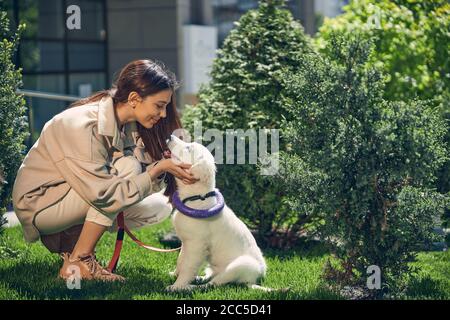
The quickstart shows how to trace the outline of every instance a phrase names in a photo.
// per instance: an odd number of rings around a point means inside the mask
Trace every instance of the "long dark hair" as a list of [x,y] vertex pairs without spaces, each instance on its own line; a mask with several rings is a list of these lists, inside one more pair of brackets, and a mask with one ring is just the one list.
[[[131,92],[137,92],[142,99],[168,89],[173,91],[171,102],[166,106],[166,117],[159,120],[156,125],[149,129],[136,122],[139,134],[143,141],[146,150],[155,161],[163,159],[163,151],[168,149],[166,139],[170,137],[174,130],[182,128],[182,124],[177,111],[176,102],[175,91],[179,86],[174,74],[164,67],[164,65],[150,60],[135,60],[126,65],[119,74],[111,89],[98,92],[88,97],[75,102],[69,106],[74,107],[83,105],[100,100],[106,96],[111,96],[115,107],[119,102],[124,103],[128,101],[128,97]],[[174,177],[170,174],[166,174],[166,180],[167,186],[164,195],[169,196],[170,203],[172,200],[172,196],[176,189],[176,185]]]

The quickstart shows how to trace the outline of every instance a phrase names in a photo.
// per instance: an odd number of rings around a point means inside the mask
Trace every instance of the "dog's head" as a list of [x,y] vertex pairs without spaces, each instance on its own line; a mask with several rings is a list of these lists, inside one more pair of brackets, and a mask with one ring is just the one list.
[[[196,142],[188,143],[171,134],[170,142],[169,140],[167,144],[170,150],[172,161],[185,163],[193,165],[189,170],[195,178],[200,180],[196,183],[205,184],[215,184],[215,176],[216,168],[214,158],[210,151],[204,146]],[[176,178],[178,185],[181,182]]]

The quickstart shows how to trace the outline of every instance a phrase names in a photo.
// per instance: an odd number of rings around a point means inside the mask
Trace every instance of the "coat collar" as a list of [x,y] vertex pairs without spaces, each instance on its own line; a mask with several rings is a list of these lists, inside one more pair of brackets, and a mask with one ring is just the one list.
[[99,103],[98,116],[98,133],[105,136],[112,137],[112,146],[119,150],[123,152],[124,148],[136,145],[136,140],[138,136],[136,123],[135,121],[124,124],[124,132],[120,131],[115,115],[112,97],[107,96],[101,99]]

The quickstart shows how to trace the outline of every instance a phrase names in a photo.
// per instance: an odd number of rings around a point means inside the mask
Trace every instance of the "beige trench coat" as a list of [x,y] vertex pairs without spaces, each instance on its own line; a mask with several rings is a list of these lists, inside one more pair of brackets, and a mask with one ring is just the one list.
[[100,101],[68,109],[55,116],[45,124],[40,136],[28,153],[18,171],[12,193],[14,210],[23,227],[25,240],[29,242],[35,242],[41,237],[33,222],[38,213],[62,199],[72,188],[88,203],[103,214],[112,216],[143,199],[152,193],[160,191],[164,186],[163,178],[152,180],[147,171],[128,179],[119,178],[113,166],[115,161],[123,156],[133,155],[145,166],[156,164],[145,150],[142,140],[139,136],[135,122],[125,124],[123,133],[119,130],[114,111],[113,102],[110,97],[105,97]]

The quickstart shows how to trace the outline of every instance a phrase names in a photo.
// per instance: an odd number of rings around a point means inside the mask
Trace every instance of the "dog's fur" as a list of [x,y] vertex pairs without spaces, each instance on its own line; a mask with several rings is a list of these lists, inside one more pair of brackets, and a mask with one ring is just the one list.
[[[218,214],[209,218],[192,218],[177,211],[173,216],[172,221],[178,236],[182,242],[182,248],[178,258],[176,270],[170,274],[177,277],[175,283],[166,289],[171,291],[191,289],[197,287],[191,284],[194,280],[208,282],[202,286],[221,285],[228,283],[241,283],[246,284],[250,287],[269,291],[270,289],[261,287],[257,285],[258,280],[266,274],[266,264],[262,254],[252,234],[246,226],[225,203],[224,209]],[[191,164],[190,172],[200,181],[190,185],[186,185],[180,180],[176,178],[180,200],[195,195],[203,195],[215,189],[215,175],[216,169],[214,158],[207,148],[198,143],[186,143],[173,135],[168,145],[172,155],[172,160]],[[217,203],[215,197],[210,197],[205,200],[188,201],[185,205],[197,209],[207,209],[212,207]],[[199,270],[206,262],[205,277],[197,277]]]

